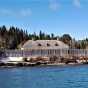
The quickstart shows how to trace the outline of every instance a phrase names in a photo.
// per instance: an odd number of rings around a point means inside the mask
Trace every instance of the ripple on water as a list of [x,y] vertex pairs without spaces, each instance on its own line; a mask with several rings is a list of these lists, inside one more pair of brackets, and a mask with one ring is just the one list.
[[0,68],[0,88],[88,88],[88,65],[83,65],[85,66],[81,65],[83,66],[53,66],[49,67],[51,66],[41,67],[31,67],[15,68]]

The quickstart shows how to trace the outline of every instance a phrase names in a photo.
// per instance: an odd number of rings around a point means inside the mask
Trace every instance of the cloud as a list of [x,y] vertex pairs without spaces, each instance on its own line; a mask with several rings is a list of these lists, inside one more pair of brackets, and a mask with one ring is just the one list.
[[24,9],[15,10],[9,9],[0,9],[0,14],[1,16],[5,16],[18,17],[27,17],[31,16],[32,12],[30,8],[28,8]]
[[29,16],[33,13],[32,12],[30,8],[26,8],[28,9],[23,9],[18,12],[20,16],[24,17]]
[[79,9],[81,7],[80,0],[74,0],[73,2],[74,6],[78,7]]
[[58,9],[60,6],[58,2],[56,1],[58,0],[49,0],[49,8],[54,11],[58,10]]
[[6,16],[5,15],[7,16],[12,15],[12,11],[8,9],[0,9],[0,15]]

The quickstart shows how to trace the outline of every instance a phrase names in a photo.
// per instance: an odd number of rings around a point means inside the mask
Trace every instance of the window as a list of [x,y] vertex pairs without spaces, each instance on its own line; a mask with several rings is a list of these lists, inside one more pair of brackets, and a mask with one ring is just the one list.
[[55,46],[59,46],[56,42]]
[[47,46],[50,46],[49,42],[48,44],[47,42]]
[[39,42],[38,45],[38,46],[42,46]]

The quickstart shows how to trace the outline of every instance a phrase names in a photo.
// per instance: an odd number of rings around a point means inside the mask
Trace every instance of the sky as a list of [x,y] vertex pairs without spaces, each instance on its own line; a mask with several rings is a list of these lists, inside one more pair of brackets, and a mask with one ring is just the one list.
[[28,33],[35,33],[33,32],[39,33],[40,30],[48,34],[53,33],[56,35],[62,36],[64,34],[69,34],[74,38],[78,40],[79,39],[83,39],[87,37],[88,37],[88,0],[0,0],[0,26],[5,25],[8,27],[13,26],[14,26],[25,29],[26,30],[27,28]]

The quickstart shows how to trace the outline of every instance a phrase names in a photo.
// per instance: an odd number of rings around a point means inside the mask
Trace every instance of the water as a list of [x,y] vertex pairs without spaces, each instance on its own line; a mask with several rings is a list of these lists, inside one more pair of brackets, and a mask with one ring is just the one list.
[[43,67],[32,67],[16,68],[0,68],[0,88],[88,88],[88,65],[80,65],[78,66],[53,66],[49,67],[51,66]]

